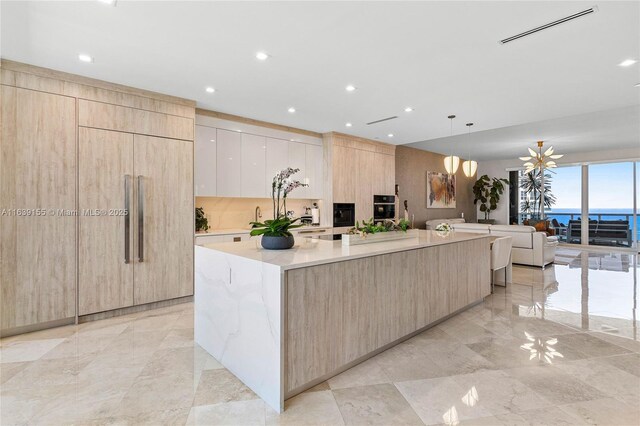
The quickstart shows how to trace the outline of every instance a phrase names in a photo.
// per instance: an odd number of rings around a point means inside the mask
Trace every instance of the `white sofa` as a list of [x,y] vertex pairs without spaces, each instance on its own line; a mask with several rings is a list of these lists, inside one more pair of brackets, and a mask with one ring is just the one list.
[[544,232],[537,232],[534,227],[517,225],[493,225],[473,223],[452,223],[453,229],[462,232],[478,233],[487,234],[498,236],[508,236],[512,237],[513,244],[512,249],[512,262],[519,264],[542,267],[554,262],[556,248],[558,244],[557,237],[550,237]]
[[452,225],[455,223],[465,223],[465,219],[463,218],[450,218],[446,219],[439,219],[427,220],[426,223],[426,229],[429,230],[435,230],[436,227],[442,223],[446,223],[450,225]]

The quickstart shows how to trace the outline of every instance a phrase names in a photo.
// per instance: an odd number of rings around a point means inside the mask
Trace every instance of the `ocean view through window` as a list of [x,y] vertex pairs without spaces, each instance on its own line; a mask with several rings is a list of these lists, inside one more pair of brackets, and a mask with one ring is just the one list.
[[[587,243],[593,245],[619,247],[637,247],[637,242],[640,237],[640,219],[634,212],[636,199],[640,199],[640,162],[621,162],[617,163],[595,164],[588,165],[588,188],[582,188],[582,165],[559,167],[551,174],[550,191],[554,199],[552,206],[545,211],[545,215],[562,243],[581,244],[581,221],[582,217],[581,204],[583,194],[588,194],[589,239]],[[533,195],[520,188],[519,192],[520,206],[520,223],[536,215],[532,210],[527,211],[527,207],[535,201]],[[519,178],[524,178],[522,171]],[[634,190],[637,194],[634,201]],[[636,170],[634,182],[634,167]]]

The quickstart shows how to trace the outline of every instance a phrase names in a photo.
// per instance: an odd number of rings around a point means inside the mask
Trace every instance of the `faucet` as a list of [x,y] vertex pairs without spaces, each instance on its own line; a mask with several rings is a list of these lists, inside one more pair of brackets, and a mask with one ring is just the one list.
[[259,220],[262,216],[260,206],[256,206],[255,211],[255,222],[258,222],[258,218]]

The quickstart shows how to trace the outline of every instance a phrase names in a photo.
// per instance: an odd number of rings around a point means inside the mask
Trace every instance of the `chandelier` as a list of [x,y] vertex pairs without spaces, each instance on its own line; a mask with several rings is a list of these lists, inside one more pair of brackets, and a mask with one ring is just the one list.
[[529,147],[528,149],[530,156],[523,157],[519,157],[520,160],[525,161],[523,165],[525,168],[525,175],[539,168],[540,176],[540,197],[539,201],[540,207],[540,219],[545,220],[545,213],[544,206],[545,208],[544,197],[545,188],[544,181],[544,170],[549,169],[556,168],[557,164],[554,160],[561,158],[564,155],[554,153],[553,147],[550,147],[543,153],[542,149],[544,141],[537,141],[538,148],[538,152]]
[[[444,158],[444,163],[445,169],[448,174],[455,174],[459,166],[460,161],[459,157],[453,155],[453,150],[451,147],[451,155]],[[453,137],[453,119],[457,116],[453,115],[450,115],[446,118],[450,119],[451,135]]]
[[477,168],[477,162],[472,160],[471,159],[471,146],[470,133],[471,127],[475,123],[465,123],[468,128],[468,132],[469,138],[468,136],[469,144],[469,159],[463,162],[462,168],[465,176],[470,177],[474,176],[476,172]]
[[543,172],[545,168],[556,168],[557,164],[554,160],[561,158],[563,154],[554,154],[554,150],[553,147],[549,147],[543,154],[542,149],[544,141],[537,141],[538,148],[538,152],[529,147],[528,149],[530,156],[522,157],[518,157],[521,160],[526,162],[522,165],[526,168],[525,173],[528,173],[536,169],[540,169],[541,173]]

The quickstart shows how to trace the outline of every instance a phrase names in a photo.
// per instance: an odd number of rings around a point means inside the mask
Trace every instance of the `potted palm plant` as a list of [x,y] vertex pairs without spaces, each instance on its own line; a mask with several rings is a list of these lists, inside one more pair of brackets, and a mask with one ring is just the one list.
[[263,248],[273,250],[288,249],[294,246],[295,241],[293,236],[289,230],[301,227],[301,224],[296,224],[299,218],[291,218],[287,215],[286,204],[287,195],[297,188],[309,185],[290,179],[291,176],[299,171],[299,169],[288,168],[283,170],[274,176],[272,183],[273,219],[267,220],[263,222],[251,222],[252,228],[250,232],[250,236],[262,236],[261,244]]
[[506,185],[510,184],[508,180],[503,178],[489,178],[488,175],[482,175],[475,183],[473,187],[474,199],[474,205],[480,204],[480,211],[484,213],[484,219],[478,219],[478,223],[494,224],[496,220],[490,219],[490,212],[496,210]]

